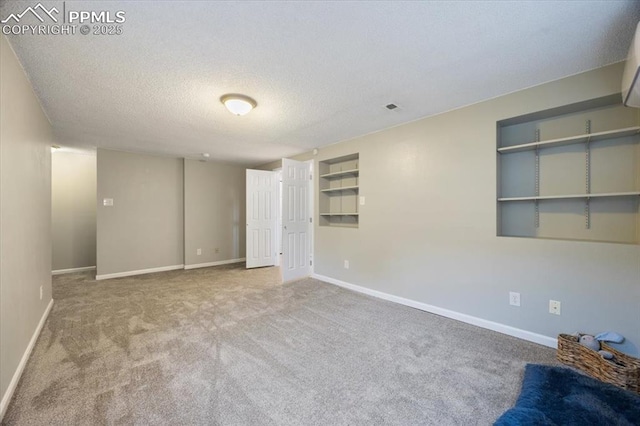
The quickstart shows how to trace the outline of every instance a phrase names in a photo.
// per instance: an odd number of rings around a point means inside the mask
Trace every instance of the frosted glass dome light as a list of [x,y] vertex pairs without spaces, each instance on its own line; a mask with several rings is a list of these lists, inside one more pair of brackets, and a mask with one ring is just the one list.
[[242,116],[248,113],[257,106],[256,101],[249,97],[244,95],[236,94],[228,94],[223,96],[219,99],[231,113],[238,116]]

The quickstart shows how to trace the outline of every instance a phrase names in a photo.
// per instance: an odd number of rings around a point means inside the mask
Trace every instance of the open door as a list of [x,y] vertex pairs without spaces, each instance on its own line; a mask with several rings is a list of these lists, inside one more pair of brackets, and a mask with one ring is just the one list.
[[282,169],[282,200],[283,204],[282,217],[282,230],[283,254],[281,267],[283,280],[285,282],[309,276],[311,272],[310,243],[311,211],[309,206],[311,165],[307,162],[301,162],[283,158]]
[[246,267],[251,268],[276,265],[276,244],[277,220],[276,213],[277,203],[277,183],[276,172],[246,169],[246,219],[247,223],[246,242]]

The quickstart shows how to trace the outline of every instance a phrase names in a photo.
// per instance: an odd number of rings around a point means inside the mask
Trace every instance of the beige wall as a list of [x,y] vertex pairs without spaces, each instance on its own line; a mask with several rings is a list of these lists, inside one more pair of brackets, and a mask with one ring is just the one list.
[[[184,264],[183,246],[184,242],[183,233],[183,159],[178,159],[98,149],[97,154],[97,276],[176,266]],[[115,201],[112,207],[102,206],[104,198],[111,198]]]
[[[360,195],[366,196],[366,204],[360,207],[360,223],[357,229],[320,227],[316,211],[315,228],[315,272],[339,280],[551,337],[563,332],[581,331],[595,333],[613,329],[629,338],[626,350],[637,354],[640,341],[640,246],[619,244],[496,237],[496,122],[504,119],[620,92],[622,63],[596,70],[320,149],[314,160],[320,160],[360,152]],[[548,299],[562,301],[562,316],[555,316],[548,313]],[[521,292],[522,305],[519,309],[508,304],[508,291]],[[342,268],[345,259],[350,261],[350,270]],[[310,157],[306,154],[295,158],[302,160]]]
[[53,271],[68,269],[95,266],[96,262],[96,154],[81,154],[57,151],[52,154],[52,267]]
[[[185,265],[195,265],[237,259],[245,257],[245,179],[245,167],[221,163],[185,160],[184,166],[185,172]],[[197,255],[197,248],[201,249],[201,255]]]
[[[51,166],[50,147],[52,143],[51,127],[20,64],[4,36],[0,36],[0,250],[0,394],[2,398],[1,409],[6,409],[11,384],[37,327],[52,298],[51,287]],[[39,292],[42,287],[42,300]]]

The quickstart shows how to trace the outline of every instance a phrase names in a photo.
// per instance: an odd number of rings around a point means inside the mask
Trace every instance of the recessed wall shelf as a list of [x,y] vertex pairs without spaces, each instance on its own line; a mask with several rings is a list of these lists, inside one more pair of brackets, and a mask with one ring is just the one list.
[[564,195],[543,196],[521,197],[498,198],[498,201],[502,202],[517,201],[545,200],[560,199],[582,199],[587,198],[610,197],[629,197],[640,196],[640,191],[635,192],[629,192],[607,193],[576,194]]
[[353,190],[357,191],[358,190],[358,186],[346,186],[344,187],[330,188],[326,189],[322,189],[321,192],[328,193],[345,191],[352,190],[353,192]]
[[620,94],[604,97],[509,119],[498,122],[497,143],[498,186],[497,207],[498,235],[576,241],[590,241],[640,244],[640,109],[622,107]]
[[612,130],[589,134],[584,134],[568,137],[516,145],[498,148],[498,153],[510,153],[549,147],[600,141],[634,135],[640,133],[640,125],[628,128]]
[[319,162],[319,204],[318,208],[320,219],[319,226],[336,226],[357,228],[359,224],[358,200],[359,192],[359,153],[325,160]]
[[348,175],[354,176],[358,176],[360,170],[356,169],[351,169],[353,170],[347,170],[334,172],[321,175],[320,174],[320,178],[330,179],[334,179],[341,178]]

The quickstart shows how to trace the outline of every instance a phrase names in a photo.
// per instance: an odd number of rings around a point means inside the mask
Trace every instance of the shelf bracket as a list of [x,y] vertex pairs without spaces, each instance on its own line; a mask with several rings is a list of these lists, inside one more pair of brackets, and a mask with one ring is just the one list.
[[535,196],[539,196],[540,194],[540,158],[539,151],[536,147],[535,154],[535,188],[534,193],[535,191]]
[[[585,193],[590,195],[591,191],[591,183],[590,176],[591,172],[590,145],[590,138],[588,138],[585,144]],[[590,229],[590,197],[585,198],[585,225],[586,229]],[[591,120],[586,120],[586,134],[591,134]]]
[[[540,148],[536,147],[535,152],[535,196],[540,196],[540,160],[539,149]],[[539,228],[540,223],[539,216],[539,205],[538,200],[535,200],[535,215],[534,220],[535,224],[535,228]],[[540,130],[536,128],[536,142],[540,142]]]
[[585,203],[585,227],[586,229],[590,229],[590,199],[591,198],[587,197]]
[[[589,195],[591,191],[590,170],[590,138],[588,138],[585,144],[585,193]],[[591,120],[586,120],[586,134],[591,134]]]
[[590,148],[590,143],[586,141],[585,148],[585,193],[590,195],[591,191],[591,186],[590,173],[591,169]]
[[[535,195],[539,197],[540,183],[540,158],[539,147],[536,147],[535,152]],[[540,130],[536,128],[536,142],[540,142]]]

